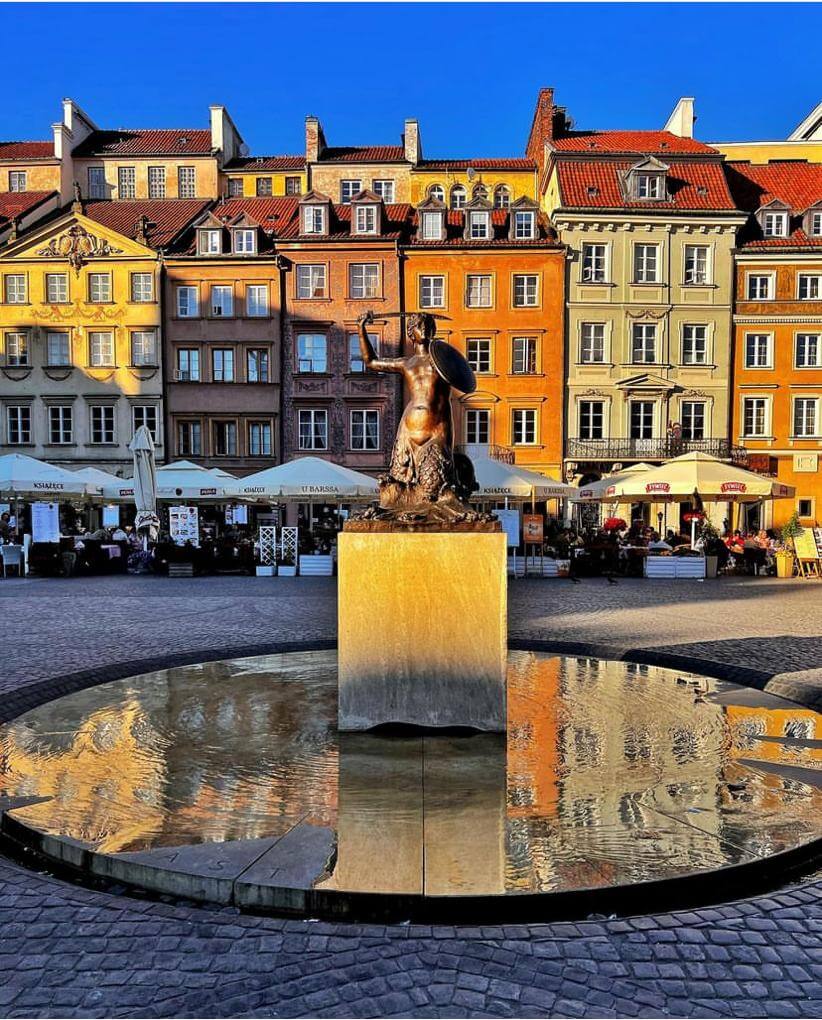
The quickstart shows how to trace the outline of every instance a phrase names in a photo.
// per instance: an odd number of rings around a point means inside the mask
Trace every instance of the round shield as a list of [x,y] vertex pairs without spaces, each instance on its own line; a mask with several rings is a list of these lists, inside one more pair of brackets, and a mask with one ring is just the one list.
[[442,378],[460,392],[468,394],[475,392],[477,385],[475,375],[471,367],[463,355],[455,348],[445,341],[438,339],[433,339],[429,346],[429,353],[435,368]]

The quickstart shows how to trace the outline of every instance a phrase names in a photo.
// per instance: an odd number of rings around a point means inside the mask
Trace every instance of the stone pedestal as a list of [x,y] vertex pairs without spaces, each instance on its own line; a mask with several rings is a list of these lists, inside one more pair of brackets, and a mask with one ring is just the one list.
[[429,727],[469,727],[490,731],[506,730],[507,587],[505,534],[498,532],[438,532],[430,533],[345,531],[338,536],[339,662],[339,729],[362,730],[386,723],[403,723]]

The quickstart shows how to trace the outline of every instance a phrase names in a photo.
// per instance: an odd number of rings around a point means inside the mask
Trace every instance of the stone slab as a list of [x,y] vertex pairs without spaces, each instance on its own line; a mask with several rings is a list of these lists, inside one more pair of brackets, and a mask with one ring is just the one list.
[[327,827],[301,823],[293,828],[262,855],[235,880],[233,890],[234,901],[237,906],[252,909],[273,909],[289,911],[305,911],[311,891],[317,882],[328,876],[334,866],[337,849],[336,833]]
[[362,730],[390,722],[432,727],[469,727],[490,731],[506,730],[507,585],[505,536],[501,533],[377,534],[344,532],[338,538],[339,728],[344,731]]

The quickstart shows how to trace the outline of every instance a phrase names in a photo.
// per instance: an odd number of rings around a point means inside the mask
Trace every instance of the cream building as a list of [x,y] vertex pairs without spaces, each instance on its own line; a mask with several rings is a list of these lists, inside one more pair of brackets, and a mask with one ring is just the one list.
[[754,164],[769,163],[773,161],[799,160],[815,163],[822,163],[822,103],[821,101],[785,139],[752,141],[716,142],[710,143],[730,160],[737,161],[748,161]]

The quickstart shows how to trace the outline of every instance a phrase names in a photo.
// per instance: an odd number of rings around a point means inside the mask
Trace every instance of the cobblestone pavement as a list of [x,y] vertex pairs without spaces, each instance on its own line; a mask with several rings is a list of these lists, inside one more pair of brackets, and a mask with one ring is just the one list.
[[[815,875],[768,894],[710,908],[634,917],[498,927],[361,926],[278,920],[88,888],[32,871],[0,856],[0,1017],[157,1016],[327,1017],[344,1016],[651,1016],[816,1017],[822,1013],[822,878]],[[333,582],[319,579],[116,579],[10,580],[0,583],[4,668],[0,677],[0,715],[8,718],[32,703],[117,672],[135,672],[133,661],[175,657],[178,662],[241,653],[294,642],[334,641],[336,612]],[[818,706],[822,687],[822,589],[812,582],[726,578],[715,583],[518,581],[510,586],[511,639],[549,641],[566,647],[723,673]]]

